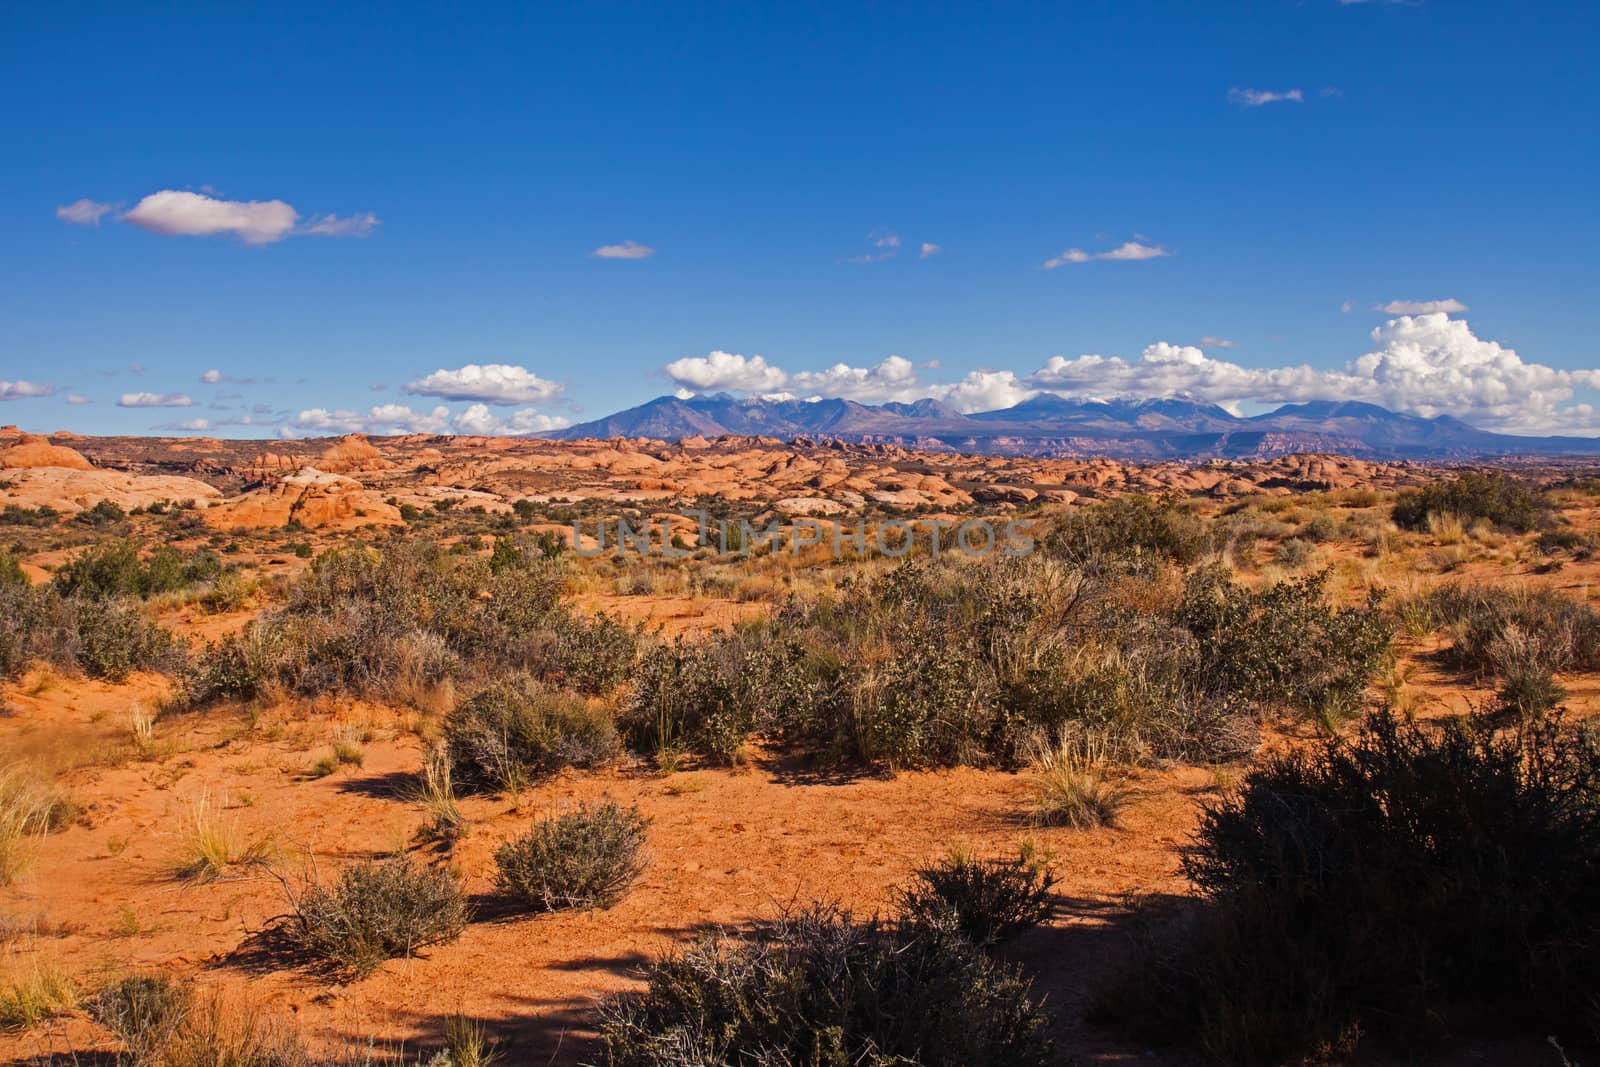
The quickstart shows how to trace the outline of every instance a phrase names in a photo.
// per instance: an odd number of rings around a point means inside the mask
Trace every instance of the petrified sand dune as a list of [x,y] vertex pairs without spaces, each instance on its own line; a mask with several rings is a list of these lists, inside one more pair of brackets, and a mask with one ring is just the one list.
[[49,438],[41,435],[28,434],[21,436],[16,443],[0,451],[0,469],[58,468],[80,470],[91,470],[94,466],[83,454],[69,447],[53,444]]
[[297,522],[306,527],[345,527],[380,524],[397,525],[402,522],[397,508],[385,502],[379,494],[366,490],[361,482],[348,477],[307,467],[270,485],[251,491],[207,513],[207,522],[222,528],[272,527]]
[[45,506],[69,513],[91,508],[102,501],[108,501],[126,510],[162,503],[176,503],[206,506],[223,498],[215,487],[188,477],[134,475],[118,471],[56,467],[36,467],[8,471],[0,488],[0,503],[30,508]]

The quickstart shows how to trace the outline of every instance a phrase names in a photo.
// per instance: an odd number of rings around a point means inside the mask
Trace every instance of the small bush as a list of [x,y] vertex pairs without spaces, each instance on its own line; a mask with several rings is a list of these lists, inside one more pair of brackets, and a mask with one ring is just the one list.
[[1392,518],[1400,528],[1416,531],[1428,530],[1429,516],[1452,515],[1464,526],[1480,518],[1512,532],[1526,533],[1549,522],[1555,506],[1547,495],[1511,476],[1500,472],[1481,473],[1468,471],[1454,478],[1437,481],[1400,494],[1393,507]]
[[1600,822],[1600,738],[1543,718],[1502,734],[1476,716],[1431,727],[1375,712],[1352,738],[1328,740],[1313,751],[1278,756],[1246,777],[1238,791],[1206,813],[1185,868],[1202,892],[1201,900],[1151,943],[1112,1008],[1146,1036],[1198,1041],[1214,1058],[1230,1062],[1292,1060],[1330,1050],[1346,1054],[1363,1033],[1424,1047],[1467,1034],[1550,1033],[1569,1041],[1600,1039]]
[[172,1044],[194,1005],[191,989],[164,975],[132,975],[103,988],[89,1005],[90,1015],[121,1041],[131,1062],[140,1065],[161,1063],[161,1054]]
[[645,992],[617,997],[601,1005],[601,1029],[609,1067],[680,1067],[691,1064],[803,1064],[833,1067],[858,1064],[951,1067],[986,1064],[1032,1067],[1055,1062],[1045,1031],[1047,1019],[1019,976],[990,959],[952,928],[858,920],[837,909],[818,905],[759,928],[749,940],[734,943],[714,936],[650,966]]
[[954,850],[944,862],[917,869],[910,883],[897,892],[897,908],[904,921],[937,927],[951,923],[978,946],[1002,942],[1046,919],[1050,913],[1050,892],[1056,880],[1053,872],[1030,850],[1025,849],[1013,858],[980,860],[961,850]]
[[190,554],[187,558],[169,546],[159,546],[145,556],[136,541],[119,539],[86,550],[65,564],[56,574],[53,582],[65,594],[77,593],[95,597],[126,596],[145,598],[182,589],[195,584],[214,581],[225,572],[220,558],[208,551]]
[[1075,508],[1063,514],[1044,539],[1043,546],[1048,553],[1090,569],[1125,568],[1147,571],[1162,563],[1191,564],[1210,547],[1203,524],[1189,509],[1173,500],[1128,495],[1086,508]]
[[635,807],[624,809],[609,800],[593,806],[586,804],[565,815],[543,819],[527,834],[501,844],[495,855],[499,886],[523,905],[545,911],[567,908],[608,908],[621,898],[641,874],[646,864],[644,849],[648,822]]
[[313,882],[289,890],[292,912],[283,928],[291,944],[304,955],[339,973],[363,978],[388,959],[413,956],[424,948],[457,940],[466,924],[469,910],[459,880],[451,869],[422,867],[408,858],[399,857],[381,862],[362,862],[346,868],[331,886]]
[[620,747],[614,725],[607,716],[590,708],[582,697],[545,687],[525,675],[496,684],[468,699],[449,715],[444,725],[444,743],[451,762],[454,780],[462,785],[503,789],[516,787],[569,766],[592,767],[613,758]]
[[200,997],[190,988],[167,976],[132,975],[106,987],[88,1004],[90,1015],[124,1044],[124,1061],[139,1067],[309,1067],[311,1061],[294,1030],[261,1012],[259,1005],[213,992]]

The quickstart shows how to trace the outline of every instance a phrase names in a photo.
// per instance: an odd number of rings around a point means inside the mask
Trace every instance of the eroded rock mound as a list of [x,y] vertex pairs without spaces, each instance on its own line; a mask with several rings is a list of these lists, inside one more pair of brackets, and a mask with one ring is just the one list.
[[75,470],[93,470],[93,464],[79,452],[69,447],[53,444],[48,437],[34,434],[25,434],[14,444],[0,451],[0,469],[60,468]]
[[205,507],[221,499],[222,494],[214,487],[192,478],[162,475],[135,475],[117,471],[67,468],[56,466],[9,470],[0,489],[0,503],[29,508],[47,506],[64,513],[75,513],[107,500],[127,511],[163,502]]
[[397,525],[402,523],[398,510],[354,479],[342,475],[307,467],[274,483],[246,493],[207,513],[207,522],[222,528],[253,528],[280,527],[295,522],[308,528],[343,527],[378,524]]

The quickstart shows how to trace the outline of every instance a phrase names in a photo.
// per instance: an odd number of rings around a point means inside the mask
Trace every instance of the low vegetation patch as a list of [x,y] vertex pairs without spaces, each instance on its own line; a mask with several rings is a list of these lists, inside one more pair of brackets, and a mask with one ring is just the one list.
[[412,956],[429,947],[457,940],[468,921],[468,906],[458,878],[452,869],[423,867],[405,856],[387,860],[361,862],[345,868],[332,884],[309,881],[299,886],[288,886],[291,910],[282,928],[291,945],[303,955],[337,973],[363,978],[388,959]]
[[766,925],[742,942],[714,936],[650,966],[645,992],[617,997],[601,1006],[601,1029],[609,1067],[677,1067],[688,1064],[772,1063],[797,1064],[900,1064],[939,1067],[976,1064],[1041,1065],[1054,1062],[1045,1030],[1047,1018],[1017,973],[993,961],[954,928],[857,919],[846,912],[818,905]]
[[1053,870],[1029,848],[1010,858],[980,859],[959,848],[942,862],[917,869],[910,882],[896,893],[897,908],[904,921],[936,928],[953,926],[975,944],[985,946],[1005,941],[1045,920],[1050,914],[1050,892],[1056,881]]
[[1551,523],[1555,505],[1548,495],[1519,479],[1502,472],[1467,472],[1400,493],[1392,509],[1392,520],[1403,529],[1419,531],[1428,529],[1430,516],[1452,516],[1460,525],[1469,526],[1479,518],[1510,532],[1526,533]]
[[648,822],[635,807],[624,808],[609,800],[593,805],[585,804],[566,814],[542,819],[530,832],[502,844],[494,854],[500,888],[521,905],[541,912],[573,908],[608,908],[618,901],[637,880],[646,866],[645,844]]
[[471,787],[511,790],[566,767],[594,767],[614,757],[620,748],[613,720],[579,694],[550,688],[524,674],[489,686],[462,703],[444,722],[444,742],[456,783]]
[[1347,1055],[1362,1034],[1422,1049],[1468,1034],[1550,1033],[1572,1044],[1600,1037],[1600,864],[1600,738],[1545,717],[1499,732],[1479,716],[1422,726],[1385,711],[1372,714],[1354,736],[1272,759],[1247,775],[1237,791],[1205,814],[1186,868],[1203,897],[1153,936],[1124,989],[1111,999],[1112,1010],[1144,1037],[1195,1042],[1222,1062],[1279,1062],[1319,1054]]

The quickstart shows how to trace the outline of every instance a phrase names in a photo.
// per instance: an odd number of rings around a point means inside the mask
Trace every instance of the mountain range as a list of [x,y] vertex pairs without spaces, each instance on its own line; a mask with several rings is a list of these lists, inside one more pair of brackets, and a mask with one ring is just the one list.
[[1184,398],[1088,400],[1043,393],[1005,409],[964,414],[936,399],[868,405],[841,398],[814,400],[749,398],[722,393],[687,397],[663,396],[597,420],[538,435],[558,439],[641,437],[671,441],[727,435],[893,444],[926,450],[1005,455],[1100,456],[1133,460],[1257,459],[1298,452],[1335,452],[1376,459],[1458,459],[1525,454],[1600,454],[1600,439],[1577,437],[1527,437],[1483,431],[1451,416],[1421,417],[1362,402],[1318,401],[1286,405],[1253,417],[1236,415],[1219,406]]

